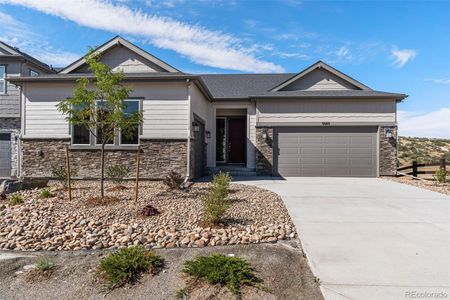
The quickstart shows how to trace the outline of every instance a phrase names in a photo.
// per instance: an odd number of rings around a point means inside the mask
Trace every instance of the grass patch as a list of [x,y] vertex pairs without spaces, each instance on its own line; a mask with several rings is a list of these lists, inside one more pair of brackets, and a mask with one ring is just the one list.
[[[227,256],[220,254],[213,254],[209,256],[200,256],[192,260],[185,262],[182,271],[183,272],[198,279],[206,280],[210,284],[219,284],[228,288],[233,295],[240,296],[241,292],[240,290],[242,285],[247,285],[261,288],[261,281],[255,274],[249,263],[245,259]],[[179,291],[183,297],[186,295],[187,289],[183,289]]]
[[101,260],[99,270],[101,275],[105,278],[108,283],[109,288],[113,288],[121,286],[127,283],[133,284],[137,281],[143,273],[149,272],[156,275],[162,268],[164,264],[163,259],[152,252],[145,250],[143,246],[134,246],[136,247],[124,248],[118,251],[110,254]]
[[53,195],[50,191],[49,189],[44,189],[40,191],[40,197],[43,198],[49,198],[53,197]]
[[36,269],[42,271],[47,271],[53,268],[53,263],[47,258],[44,257],[40,259],[39,260],[36,264]]
[[15,205],[22,204],[24,202],[23,197],[19,194],[12,194],[9,198],[9,202],[11,205]]

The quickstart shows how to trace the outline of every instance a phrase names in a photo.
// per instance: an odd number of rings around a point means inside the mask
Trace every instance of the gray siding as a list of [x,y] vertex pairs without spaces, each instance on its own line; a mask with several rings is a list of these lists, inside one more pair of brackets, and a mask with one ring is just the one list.
[[283,91],[304,90],[341,90],[356,89],[356,87],[339,77],[323,69],[317,69],[299,79],[293,82],[287,86],[282,89]]
[[[125,47],[116,46],[111,49],[102,55],[100,61],[109,66],[114,70],[121,70],[125,73],[132,73],[155,72],[165,72],[162,68],[149,61],[136,53],[130,50]],[[75,73],[89,73],[90,71],[85,64],[84,66],[78,69]]]
[[[20,102],[19,89],[14,85],[7,81],[6,86],[6,94],[0,94],[0,117],[20,117]],[[0,65],[6,65],[6,72],[8,77],[16,76],[20,76],[21,63],[17,61],[8,61],[0,59]]]
[[396,123],[396,104],[395,100],[377,100],[357,99],[353,100],[337,99],[321,99],[301,100],[297,99],[287,100],[272,100],[257,101],[258,117],[258,123],[269,124],[296,124],[329,122],[334,123],[357,123],[361,122],[372,123]]

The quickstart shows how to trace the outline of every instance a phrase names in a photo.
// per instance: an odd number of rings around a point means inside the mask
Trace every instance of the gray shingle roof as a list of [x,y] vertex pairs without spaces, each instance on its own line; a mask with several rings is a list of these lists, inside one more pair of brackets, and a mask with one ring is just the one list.
[[256,95],[267,91],[295,75],[294,73],[286,73],[282,74],[205,74],[200,76],[214,98],[247,98],[252,95]]

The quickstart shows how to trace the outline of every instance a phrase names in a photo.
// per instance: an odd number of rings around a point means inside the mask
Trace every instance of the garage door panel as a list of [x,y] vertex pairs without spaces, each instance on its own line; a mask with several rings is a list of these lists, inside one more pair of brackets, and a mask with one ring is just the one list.
[[344,148],[325,148],[325,154],[330,155],[347,155],[348,153],[348,148],[346,147]]
[[312,147],[310,148],[299,148],[299,153],[301,156],[314,155],[321,155],[325,154],[325,149],[322,147]]
[[307,136],[300,136],[299,139],[299,143],[302,145],[321,145],[324,143],[324,139],[323,137]]
[[283,176],[357,176],[372,177],[376,176],[376,135],[377,127],[331,127],[327,128],[319,127],[300,127],[296,128],[278,128],[276,131],[276,137],[277,145],[279,150],[276,162],[279,174]]

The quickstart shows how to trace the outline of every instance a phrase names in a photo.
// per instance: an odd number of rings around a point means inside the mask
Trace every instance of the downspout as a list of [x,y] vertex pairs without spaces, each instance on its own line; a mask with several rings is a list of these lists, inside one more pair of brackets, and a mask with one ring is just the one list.
[[187,183],[190,179],[191,175],[190,173],[190,169],[191,161],[190,163],[191,145],[191,125],[192,121],[191,96],[191,83],[190,79],[186,79],[186,82],[188,94],[188,100],[187,98],[188,104],[188,117],[187,138],[187,167],[185,180],[184,180],[183,184]]

